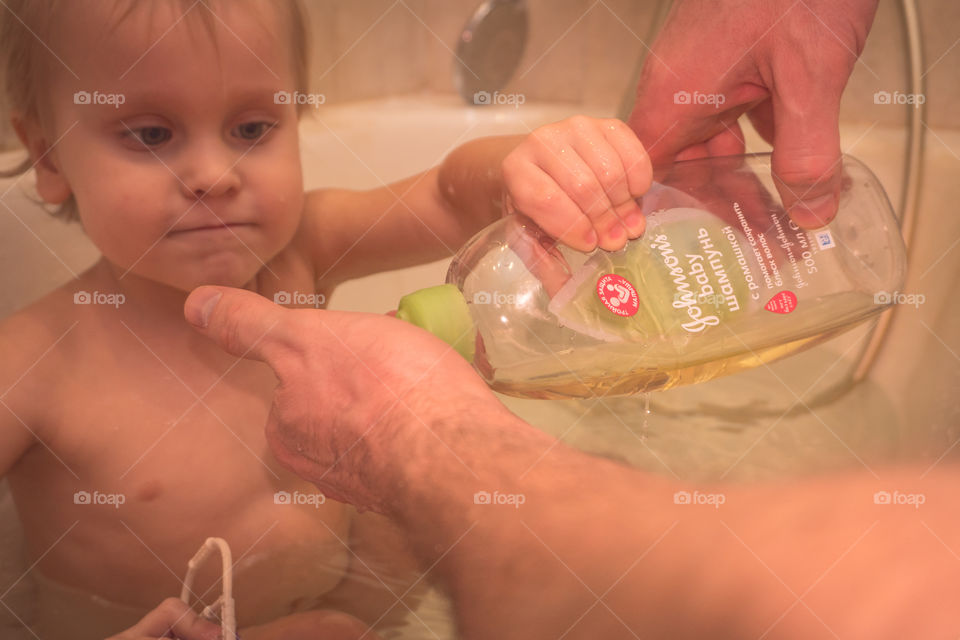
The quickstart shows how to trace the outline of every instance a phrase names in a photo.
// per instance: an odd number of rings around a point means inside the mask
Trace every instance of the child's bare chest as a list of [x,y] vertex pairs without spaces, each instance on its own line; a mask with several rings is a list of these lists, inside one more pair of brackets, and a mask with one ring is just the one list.
[[111,364],[104,359],[87,373],[81,365],[73,378],[60,385],[56,406],[50,410],[47,428],[51,450],[60,452],[66,465],[75,464],[89,479],[133,489],[138,478],[153,476],[158,469],[191,476],[194,481],[210,476],[247,470],[252,466],[274,467],[263,433],[276,381],[267,365],[241,360],[212,366],[183,356],[178,350],[143,348],[142,353],[115,354]]
[[[61,357],[66,363],[52,388],[55,398],[46,414],[50,448],[63,457],[64,464],[75,464],[92,481],[121,488],[146,501],[156,500],[163,489],[154,479],[162,471],[167,489],[181,495],[199,482],[223,483],[225,475],[236,485],[245,486],[239,478],[269,478],[273,485],[284,473],[270,453],[264,434],[277,379],[265,363],[236,358],[220,351],[182,323],[179,332],[141,326],[108,317],[97,322],[79,321]],[[275,276],[264,273],[257,280],[259,293],[270,299],[289,291],[311,291],[312,283],[308,274],[281,264],[274,264]]]
[[[348,518],[340,505],[326,500],[313,486],[281,467],[269,450],[264,431],[277,379],[263,363],[228,358],[211,364],[156,343],[138,355],[126,351],[106,358],[88,354],[88,371],[79,366],[52,388],[46,446],[34,448],[16,485],[29,488],[32,503],[25,521],[29,535],[61,532],[76,523],[71,539],[62,541],[39,569],[53,578],[73,583],[74,577],[54,567],[81,568],[89,590],[113,601],[147,603],[175,592],[179,583],[169,572],[154,576],[151,588],[118,588],[117,584],[142,584],[158,560],[179,571],[207,536],[225,537],[239,556],[258,560],[236,575],[249,597],[243,607],[257,619],[288,612],[292,602],[324,593],[338,581],[346,550],[337,540],[347,538]],[[291,565],[316,568],[270,594],[251,585],[270,582],[266,575],[281,569],[289,554]],[[89,568],[85,558],[98,558]]]

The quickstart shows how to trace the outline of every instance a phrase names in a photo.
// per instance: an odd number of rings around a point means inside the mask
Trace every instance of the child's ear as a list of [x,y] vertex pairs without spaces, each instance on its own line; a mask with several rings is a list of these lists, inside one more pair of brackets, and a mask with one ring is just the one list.
[[21,142],[28,151],[33,167],[36,171],[36,188],[39,195],[46,203],[54,205],[62,204],[70,197],[72,192],[57,163],[56,151],[49,146],[40,123],[33,117],[24,117],[20,114],[14,114],[11,119],[14,130]]

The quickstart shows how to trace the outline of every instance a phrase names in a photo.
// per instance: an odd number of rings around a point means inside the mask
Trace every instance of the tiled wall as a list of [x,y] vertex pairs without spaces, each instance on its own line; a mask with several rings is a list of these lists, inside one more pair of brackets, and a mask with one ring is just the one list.
[[[315,88],[332,103],[414,92],[453,93],[453,53],[459,32],[480,0],[306,0],[310,9],[314,43],[312,65]],[[508,90],[523,93],[527,100],[563,101],[608,107],[613,114],[628,87],[638,57],[644,50],[660,0],[528,0],[532,28],[523,61]],[[899,0],[882,0],[865,52],[858,64],[844,98],[842,118],[853,120],[867,120],[896,125],[905,120],[905,108],[875,103],[874,93],[906,89],[906,48]],[[960,4],[954,0],[923,0],[919,3],[925,61],[923,67],[927,89],[927,125],[960,128],[960,73]],[[5,115],[0,130],[0,148],[14,144]]]
[[[453,54],[460,31],[479,4],[478,0],[313,0],[314,44],[314,73],[319,89],[331,101],[339,102],[414,91],[453,92]],[[532,0],[528,3],[531,20],[530,34],[525,55],[510,89],[524,93],[529,100],[541,100],[617,104],[629,81],[657,6],[657,1],[615,0]]]
[[[479,3],[473,0],[312,0],[315,41],[314,67],[319,89],[336,102],[414,91],[452,92],[453,49],[462,26]],[[617,108],[639,57],[650,43],[649,34],[660,0],[529,0],[531,28],[525,56],[508,90],[524,93],[528,100],[564,101]],[[882,0],[865,50],[849,83],[843,106],[842,118],[898,124],[904,120],[905,109],[874,102],[876,91],[905,91],[907,78],[906,40],[900,0]],[[960,127],[960,110],[955,108],[960,95],[960,4],[952,0],[922,0],[919,4],[924,61],[922,68],[927,89],[927,120],[931,126]],[[792,11],[805,11],[801,2]]]

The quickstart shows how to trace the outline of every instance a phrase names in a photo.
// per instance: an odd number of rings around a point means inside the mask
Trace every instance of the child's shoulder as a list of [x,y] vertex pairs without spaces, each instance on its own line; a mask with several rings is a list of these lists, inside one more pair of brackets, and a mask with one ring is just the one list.
[[55,355],[55,346],[66,338],[77,321],[78,313],[73,297],[74,283],[69,283],[54,290],[27,306],[0,320],[0,388],[5,389],[4,383],[11,384],[7,378],[19,370],[21,375],[27,368],[40,366],[42,360]]
[[[0,416],[0,441],[6,447],[25,449],[31,438],[42,437],[47,415],[45,409],[56,404],[60,375],[67,375],[71,368],[62,348],[76,320],[68,298],[68,292],[58,289],[24,308],[0,320]],[[0,476],[13,460],[0,455]]]
[[0,320],[0,335],[14,334],[22,336],[41,335],[48,331],[55,330],[61,323],[72,324],[78,315],[75,302],[74,294],[79,287],[77,281],[73,280],[49,292],[38,299]]

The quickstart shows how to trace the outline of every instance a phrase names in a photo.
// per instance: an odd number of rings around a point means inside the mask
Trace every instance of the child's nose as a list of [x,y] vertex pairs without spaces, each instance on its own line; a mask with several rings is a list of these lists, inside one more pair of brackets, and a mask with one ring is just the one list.
[[228,194],[240,187],[240,178],[236,167],[241,157],[222,145],[212,144],[198,145],[189,150],[184,165],[184,170],[180,172],[180,180],[186,196],[190,198],[210,198]]

